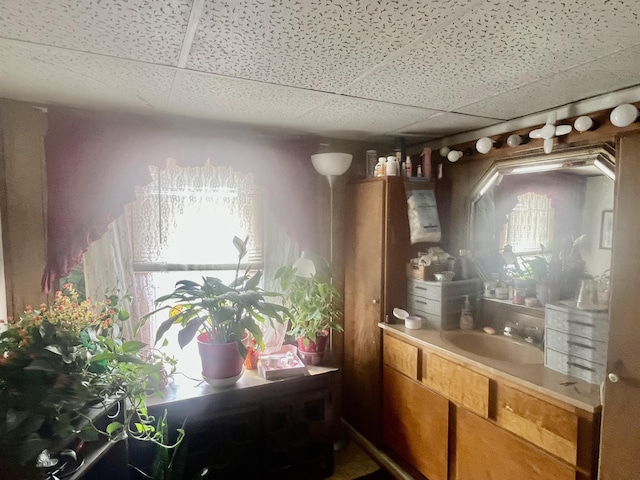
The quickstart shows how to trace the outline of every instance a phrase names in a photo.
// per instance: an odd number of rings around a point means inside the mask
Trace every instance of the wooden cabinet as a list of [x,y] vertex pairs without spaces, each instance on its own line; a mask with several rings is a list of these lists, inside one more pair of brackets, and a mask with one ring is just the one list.
[[398,336],[385,328],[383,339],[383,375],[384,433],[387,446],[429,479],[471,480],[521,478],[532,479],[577,480],[596,479],[600,412],[588,412],[497,374],[495,370],[471,365],[419,341]]
[[346,203],[345,242],[344,349],[343,369],[345,382],[343,388],[343,416],[347,422],[375,444],[380,445],[382,428],[381,389],[381,334],[377,324],[385,320],[385,315],[391,316],[393,307],[405,307],[407,287],[405,267],[411,254],[404,185],[401,177],[364,179],[348,186]]
[[449,403],[447,399],[429,390],[419,383],[420,373],[420,359],[421,353],[418,348],[389,336],[385,336],[383,354],[384,361],[383,372],[383,429],[385,445],[400,455],[420,472],[431,480],[446,480],[448,469]]

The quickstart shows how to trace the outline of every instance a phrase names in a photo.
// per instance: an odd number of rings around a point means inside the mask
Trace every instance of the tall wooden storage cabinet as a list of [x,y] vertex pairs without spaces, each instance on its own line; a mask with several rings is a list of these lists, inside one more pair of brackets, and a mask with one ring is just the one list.
[[361,179],[347,187],[345,221],[345,268],[343,398],[343,416],[347,422],[376,445],[382,445],[382,399],[381,395],[382,373],[382,336],[377,324],[384,321],[385,314],[392,318],[393,307],[406,308],[407,284],[405,268],[411,253],[405,191],[402,177]]

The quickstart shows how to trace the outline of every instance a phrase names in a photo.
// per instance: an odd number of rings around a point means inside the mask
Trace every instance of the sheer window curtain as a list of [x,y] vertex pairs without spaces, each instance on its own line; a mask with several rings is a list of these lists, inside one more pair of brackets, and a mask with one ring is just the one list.
[[[106,287],[133,294],[135,302],[128,306],[132,318],[125,325],[126,338],[133,338],[133,328],[139,319],[154,308],[153,301],[156,297],[169,291],[174,285],[164,286],[160,292],[152,272],[137,271],[134,265],[143,263],[206,264],[218,265],[235,264],[237,254],[231,240],[234,234],[241,236],[249,230],[253,233],[249,262],[256,262],[263,271],[263,287],[268,290],[280,290],[273,278],[276,271],[282,264],[291,264],[298,258],[300,249],[270,211],[255,207],[262,199],[253,186],[252,175],[239,173],[228,167],[218,167],[207,164],[200,168],[179,167],[171,159],[163,171],[151,166],[153,181],[148,186],[138,189],[139,199],[125,208],[125,213],[112,223],[104,236],[90,246],[84,257],[85,279],[88,294],[96,298],[102,298]],[[276,324],[275,328],[264,328],[266,352],[275,350],[281,346],[288,326]],[[154,344],[156,325],[149,321],[136,338],[150,344]],[[161,181],[162,191],[172,194],[159,197],[158,192]],[[233,200],[232,191],[245,192]],[[216,227],[216,217],[226,225]],[[252,223],[259,224],[261,228],[251,228]]]

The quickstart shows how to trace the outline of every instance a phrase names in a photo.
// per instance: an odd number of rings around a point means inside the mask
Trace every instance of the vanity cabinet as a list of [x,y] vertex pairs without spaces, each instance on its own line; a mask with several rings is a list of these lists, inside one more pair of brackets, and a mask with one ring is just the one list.
[[344,342],[343,372],[344,376],[342,414],[348,423],[376,445],[381,444],[382,422],[381,392],[382,388],[382,366],[381,333],[376,324],[384,321],[386,315],[392,318],[393,307],[405,308],[407,285],[405,266],[411,254],[405,191],[402,177],[361,179],[347,186],[345,233]]
[[457,356],[418,340],[401,335],[387,328],[383,337],[383,376],[384,432],[387,448],[392,450],[429,479],[470,480],[521,478],[536,480],[595,480],[597,469],[600,409],[590,412],[503,375],[492,368],[469,362]]

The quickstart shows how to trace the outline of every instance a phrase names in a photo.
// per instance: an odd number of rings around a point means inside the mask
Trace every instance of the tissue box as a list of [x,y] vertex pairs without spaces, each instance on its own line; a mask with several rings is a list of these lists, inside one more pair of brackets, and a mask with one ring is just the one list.
[[409,262],[406,266],[406,277],[419,280],[434,281],[435,279],[433,274],[446,270],[447,265],[441,264],[436,264],[427,266],[415,265]]
[[298,376],[309,375],[305,365],[298,355],[297,347],[293,345],[285,345],[279,350],[267,355],[261,355],[258,364],[258,371],[266,380],[274,380]]

